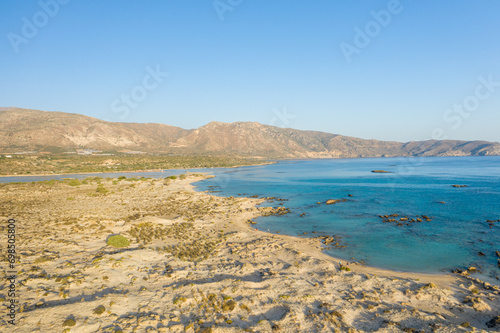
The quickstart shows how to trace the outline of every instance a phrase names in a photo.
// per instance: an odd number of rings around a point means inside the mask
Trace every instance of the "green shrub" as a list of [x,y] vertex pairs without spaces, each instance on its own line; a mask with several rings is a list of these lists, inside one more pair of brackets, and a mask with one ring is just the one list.
[[128,178],[125,180],[134,182],[136,181],[139,181],[139,179],[135,177],[131,177],[133,178]]
[[225,311],[233,311],[236,305],[236,304],[233,300],[229,300],[229,301],[223,303],[222,306],[222,310]]
[[79,186],[83,184],[77,179],[73,179],[67,183],[69,184],[67,185],[72,186]]
[[109,245],[117,248],[121,248],[126,247],[130,245],[130,241],[125,237],[121,235],[112,235],[114,236],[110,236],[107,240],[107,245]]
[[102,194],[107,194],[108,192],[109,191],[105,188],[104,187],[104,186],[105,185],[101,184],[97,186],[96,191],[97,193]]
[[184,174],[182,174],[178,177],[181,179],[185,179],[186,177],[186,175]]
[[177,179],[177,176],[168,176],[170,177],[166,177],[166,179],[170,179],[174,180]]
[[100,315],[105,312],[105,307],[102,305],[99,306],[93,310],[93,313],[99,315]]
[[49,256],[44,256],[46,255],[39,257],[36,259],[34,261],[35,264],[42,263],[53,260],[54,259]]
[[63,326],[74,326],[76,325],[76,321],[75,320],[70,318],[71,319],[66,319],[63,324]]
[[181,296],[179,297],[175,299],[174,298],[173,304],[177,304],[181,303],[186,302],[187,298],[186,300],[186,297]]

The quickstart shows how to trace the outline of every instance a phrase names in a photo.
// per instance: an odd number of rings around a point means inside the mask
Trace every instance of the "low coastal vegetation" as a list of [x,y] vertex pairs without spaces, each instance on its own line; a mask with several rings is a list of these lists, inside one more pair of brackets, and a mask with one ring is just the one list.
[[121,235],[114,235],[109,237],[106,243],[111,246],[118,248],[121,248],[126,247],[130,245],[130,241],[125,237]]
[[[59,174],[109,172],[137,171],[171,169],[207,168],[218,167],[231,167],[266,163],[262,159],[246,158],[242,158],[231,156],[182,155],[151,155],[147,154],[133,155],[114,152],[109,152],[112,154],[104,155],[49,154],[23,155],[14,155],[10,158],[0,158],[0,175],[26,175]],[[74,181],[70,186],[79,186],[78,182]]]
[[[479,269],[473,267],[452,277],[420,276],[374,270],[351,261],[342,263],[321,255],[318,249],[346,246],[340,235],[293,238],[256,231],[252,221],[258,216],[293,214],[282,199],[271,198],[218,197],[192,190],[190,183],[208,177],[200,174],[187,173],[173,178],[110,178],[90,177],[76,181],[71,179],[26,183],[0,184],[0,217],[15,217],[19,227],[18,291],[20,295],[18,325],[31,331],[52,332],[92,331],[115,332],[319,332],[403,331],[408,332],[455,332],[465,330],[499,330],[498,315],[500,289],[473,277]],[[4,278],[0,282],[0,298],[5,301],[9,282]],[[265,202],[278,202],[275,207],[255,207]],[[386,215],[391,219],[424,217]],[[6,330],[6,322],[0,320],[0,331]],[[106,188],[106,193],[97,193],[96,188]],[[6,233],[2,233],[0,241],[6,242]],[[9,259],[3,251],[1,261]]]

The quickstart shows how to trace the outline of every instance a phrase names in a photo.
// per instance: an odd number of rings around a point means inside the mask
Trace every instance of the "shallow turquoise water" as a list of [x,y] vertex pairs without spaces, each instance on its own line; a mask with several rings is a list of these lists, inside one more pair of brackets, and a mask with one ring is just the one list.
[[[434,158],[333,159],[323,160],[286,161],[273,165],[211,170],[217,177],[197,183],[199,190],[213,190],[222,191],[213,194],[224,196],[274,196],[289,200],[283,204],[293,211],[289,215],[258,218],[256,228],[292,235],[315,232],[319,235],[340,235],[347,248],[326,250],[333,256],[345,259],[365,260],[369,265],[393,270],[438,273],[472,265],[481,268],[486,275],[493,277],[500,276],[495,250],[500,251],[500,222],[492,227],[485,221],[500,219],[500,157],[442,157]],[[431,216],[433,221],[401,226],[384,222],[377,216],[386,214],[417,215]],[[328,199],[344,199],[348,201],[330,205],[323,204]],[[392,171],[386,174],[370,172],[376,169]],[[452,184],[463,184],[469,186],[464,188],[453,188]],[[478,256],[479,251],[487,256]],[[267,205],[277,206],[276,202]]]
[[[212,194],[223,196],[243,196],[258,195],[264,197],[272,196],[288,199],[283,205],[291,209],[292,214],[258,218],[258,229],[297,236],[307,231],[309,237],[313,231],[318,235],[340,235],[345,248],[326,250],[333,256],[344,259],[365,260],[369,265],[394,270],[433,273],[447,272],[451,269],[477,266],[484,272],[479,277],[498,284],[500,273],[494,251],[500,251],[500,222],[491,227],[486,221],[500,219],[500,157],[451,157],[431,158],[420,158],[334,159],[318,160],[282,161],[273,165],[218,169],[167,170],[159,172],[13,177],[1,177],[0,182],[31,181],[66,178],[85,178],[89,176],[116,177],[124,175],[128,177],[153,177],[160,178],[189,171],[194,172],[209,172],[217,177],[196,183],[198,191],[212,190],[221,191]],[[390,214],[431,216],[434,220],[399,227],[391,223],[383,223],[378,216]],[[326,199],[344,199],[348,201],[332,205],[324,205]],[[387,174],[371,173],[377,169],[392,171]],[[452,184],[465,184],[467,188],[452,188]],[[278,202],[266,204],[275,207]],[[478,256],[480,250],[485,256]]]

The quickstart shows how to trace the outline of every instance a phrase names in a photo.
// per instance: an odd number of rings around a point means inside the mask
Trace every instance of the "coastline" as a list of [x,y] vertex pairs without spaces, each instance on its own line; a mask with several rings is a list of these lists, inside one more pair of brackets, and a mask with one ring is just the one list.
[[13,177],[41,177],[54,176],[77,175],[85,175],[104,174],[127,173],[141,173],[156,172],[160,172],[172,170],[187,170],[208,169],[212,169],[214,168],[219,169],[226,168],[230,169],[231,168],[235,168],[251,166],[257,166],[268,165],[278,163],[273,161],[268,161],[270,162],[256,164],[242,165],[226,167],[219,167],[197,168],[190,168],[168,169],[150,169],[144,170],[122,171],[96,172],[86,172],[64,173],[52,173],[32,174],[10,175],[0,175],[0,178]]
[[[252,228],[247,222],[270,209],[256,206],[265,199],[220,197],[195,190],[193,183],[210,176],[189,173],[186,179],[173,180],[155,179],[136,181],[103,180],[75,187],[61,181],[54,185],[25,183],[21,185],[10,184],[0,187],[0,204],[5,218],[15,218],[22,222],[22,235],[20,239],[19,286],[20,301],[19,324],[13,332],[39,329],[46,332],[63,330],[67,320],[73,318],[76,323],[70,332],[154,330],[161,332],[239,332],[243,329],[254,332],[320,332],[336,330],[354,332],[370,331],[393,332],[432,329],[439,332],[454,332],[471,327],[492,332],[485,324],[497,315],[500,308],[498,289],[460,276],[404,273],[351,264],[351,271],[339,270],[337,259],[321,252],[318,239],[272,234]],[[129,246],[122,249],[106,246],[107,237],[114,234],[126,235],[131,241]],[[102,313],[95,313],[100,306],[105,308]],[[5,233],[1,234],[0,242],[5,242]],[[2,279],[2,288],[6,288],[6,280]],[[0,322],[0,327],[6,326],[5,320]]]

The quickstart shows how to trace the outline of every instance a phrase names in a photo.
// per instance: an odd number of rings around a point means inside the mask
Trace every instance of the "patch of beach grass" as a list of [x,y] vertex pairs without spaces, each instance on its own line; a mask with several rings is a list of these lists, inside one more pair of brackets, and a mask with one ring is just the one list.
[[130,245],[130,241],[124,236],[120,235],[113,235],[108,238],[106,244],[117,248],[121,248],[126,247]]

